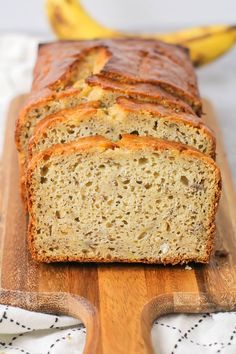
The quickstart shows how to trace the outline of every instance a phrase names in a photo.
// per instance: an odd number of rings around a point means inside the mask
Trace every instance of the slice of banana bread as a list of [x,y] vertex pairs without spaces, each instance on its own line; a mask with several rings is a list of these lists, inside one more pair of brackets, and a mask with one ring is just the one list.
[[195,115],[173,112],[166,108],[160,105],[149,103],[145,103],[120,97],[115,105],[107,109],[86,106],[81,109],[75,108],[67,109],[43,119],[39,122],[29,143],[30,157],[35,153],[48,148],[56,144],[70,142],[84,136],[97,135],[101,135],[111,140],[115,141],[119,140],[120,135],[128,133],[145,136],[151,136],[178,142],[189,145],[214,158],[215,154],[215,140],[210,130]]
[[199,152],[184,145],[154,138],[126,135],[118,142],[112,142],[102,137],[86,137],[72,143],[58,145],[34,155],[28,167],[27,184],[29,194],[28,203],[30,220],[29,227],[29,246],[34,259],[45,262],[62,261],[101,262],[137,262],[173,264],[192,261],[199,262],[208,262],[213,243],[215,228],[214,219],[220,193],[221,178],[219,170],[214,160]]

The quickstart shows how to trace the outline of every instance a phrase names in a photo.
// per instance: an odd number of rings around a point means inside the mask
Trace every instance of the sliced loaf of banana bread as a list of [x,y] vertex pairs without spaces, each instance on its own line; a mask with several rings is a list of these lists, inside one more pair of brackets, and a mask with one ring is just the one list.
[[64,261],[97,262],[137,262],[173,264],[192,261],[199,262],[208,262],[213,243],[215,228],[214,219],[220,193],[221,178],[219,170],[214,160],[196,150],[180,144],[154,138],[126,135],[118,142],[112,142],[102,137],[87,137],[71,143],[58,145],[34,155],[29,164],[27,178],[29,221],[29,246],[34,259],[45,262]]

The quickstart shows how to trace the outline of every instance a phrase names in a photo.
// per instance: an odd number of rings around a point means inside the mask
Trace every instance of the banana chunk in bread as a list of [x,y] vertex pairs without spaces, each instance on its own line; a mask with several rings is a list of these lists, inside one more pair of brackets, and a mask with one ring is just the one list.
[[120,97],[115,105],[107,109],[96,108],[95,104],[81,108],[74,108],[65,110],[44,119],[37,125],[35,132],[29,143],[29,152],[30,158],[34,154],[50,147],[56,144],[71,142],[81,137],[96,135],[101,135],[116,142],[122,134],[130,133],[143,136],[152,136],[189,145],[214,158],[215,156],[215,140],[211,132],[200,119],[193,115],[185,113],[176,113],[160,105],[148,103],[144,103]]
[[208,262],[213,243],[215,228],[214,219],[220,193],[221,178],[219,170],[214,160],[199,152],[184,145],[154,138],[126,135],[118,142],[112,142],[100,136],[83,138],[71,143],[58,145],[34,155],[28,167],[27,184],[29,194],[28,201],[29,217],[29,246],[34,259],[45,262],[64,261],[95,262],[136,262],[174,264],[192,261],[204,263]]

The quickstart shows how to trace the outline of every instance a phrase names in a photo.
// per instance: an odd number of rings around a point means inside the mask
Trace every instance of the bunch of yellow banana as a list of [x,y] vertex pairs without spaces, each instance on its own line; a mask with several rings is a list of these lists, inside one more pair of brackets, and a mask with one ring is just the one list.
[[[46,8],[49,20],[54,31],[59,39],[81,39],[104,38],[116,38],[132,36],[132,34],[118,32],[101,25],[92,18],[84,9],[79,0],[46,0]],[[141,37],[144,37],[160,39],[170,43],[179,44],[189,48],[192,60],[195,66],[201,66],[214,60],[229,50],[236,42],[236,26],[218,25],[216,26],[212,26],[193,28],[173,33],[163,34],[141,35]]]

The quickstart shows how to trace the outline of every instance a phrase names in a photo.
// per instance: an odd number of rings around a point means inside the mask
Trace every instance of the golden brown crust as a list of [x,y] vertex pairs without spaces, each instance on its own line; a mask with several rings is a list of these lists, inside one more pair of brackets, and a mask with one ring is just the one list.
[[24,154],[20,153],[18,153],[18,157],[19,175],[19,187],[22,203],[26,211],[27,209],[27,193],[25,185],[26,181],[26,172],[25,168],[24,159],[25,159]]
[[[34,73],[35,78],[33,83],[32,90],[37,97],[38,92],[47,88],[52,88],[57,81],[63,81],[68,72],[75,64],[78,65],[85,55],[95,48],[99,50],[104,48],[108,56],[104,66],[96,75],[102,78],[107,78],[122,82],[137,83],[163,84],[176,91],[181,91],[184,97],[191,98],[194,107],[202,104],[199,99],[199,94],[196,83],[196,79],[190,59],[188,51],[184,48],[162,42],[158,40],[134,38],[132,39],[118,39],[104,40],[82,41],[64,41],[45,44],[40,46],[39,51],[39,58]],[[46,94],[40,94],[40,98]]]
[[34,216],[32,212],[32,196],[29,192],[28,204],[28,208],[30,216],[28,235],[29,247],[32,255],[35,260],[43,262],[66,262],[70,261],[87,262],[125,262],[132,263],[132,262],[172,264],[173,265],[179,263],[183,264],[191,261],[204,263],[208,262],[212,250],[215,231],[215,216],[221,192],[221,178],[220,171],[214,160],[208,157],[202,153],[185,145],[178,143],[170,142],[156,138],[150,137],[141,137],[127,134],[122,136],[122,138],[118,143],[114,143],[103,137],[97,136],[82,138],[75,142],[57,145],[50,148],[35,155],[28,166],[27,181],[28,190],[31,191],[31,182],[34,169],[42,160],[48,160],[51,155],[65,155],[74,152],[87,153],[95,150],[99,150],[103,151],[107,149],[123,148],[133,150],[146,149],[155,151],[169,149],[174,150],[179,153],[195,158],[200,159],[212,167],[215,173],[215,181],[216,191],[210,216],[210,226],[208,232],[208,239],[205,256],[197,259],[191,256],[177,257],[156,258],[131,260],[129,259],[118,259],[90,258],[90,259],[71,257],[44,257],[38,254],[34,246]]

